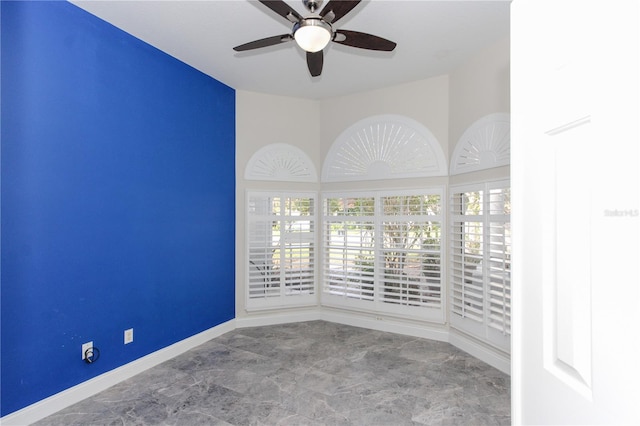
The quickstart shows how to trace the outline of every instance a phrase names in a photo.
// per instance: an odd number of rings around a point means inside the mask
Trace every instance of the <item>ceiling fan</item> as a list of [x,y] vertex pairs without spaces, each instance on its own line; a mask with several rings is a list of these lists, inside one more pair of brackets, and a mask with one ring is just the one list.
[[238,52],[271,46],[294,40],[306,53],[307,64],[311,76],[316,77],[321,74],[323,66],[323,50],[330,41],[348,46],[370,50],[385,51],[392,51],[396,46],[395,42],[370,34],[349,30],[333,29],[333,25],[359,4],[361,0],[330,0],[319,13],[316,13],[323,0],[303,0],[304,5],[311,14],[303,17],[282,0],[258,0],[263,4],[293,24],[291,34],[283,34],[253,41],[232,48]]

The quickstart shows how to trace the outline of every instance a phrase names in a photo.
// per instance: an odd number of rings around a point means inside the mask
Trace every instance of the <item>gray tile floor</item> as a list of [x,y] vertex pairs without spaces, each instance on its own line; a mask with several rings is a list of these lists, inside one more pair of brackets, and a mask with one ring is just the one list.
[[508,376],[446,343],[439,342],[320,321],[237,329],[40,421],[36,425],[391,425],[510,425],[510,388]]

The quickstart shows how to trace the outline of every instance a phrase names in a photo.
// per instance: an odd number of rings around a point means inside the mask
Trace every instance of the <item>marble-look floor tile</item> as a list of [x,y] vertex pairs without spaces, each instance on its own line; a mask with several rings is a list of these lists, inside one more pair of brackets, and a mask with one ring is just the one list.
[[36,425],[309,425],[510,425],[510,384],[508,376],[457,349],[449,344],[320,321],[237,329],[42,420]]

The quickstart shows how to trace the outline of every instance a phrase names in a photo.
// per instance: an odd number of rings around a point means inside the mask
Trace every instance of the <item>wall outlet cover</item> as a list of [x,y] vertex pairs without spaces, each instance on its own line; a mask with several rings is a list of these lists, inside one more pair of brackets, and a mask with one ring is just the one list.
[[124,331],[124,344],[128,344],[133,342],[133,328],[132,328]]
[[85,360],[86,358],[86,351],[93,348],[93,341],[89,341],[91,342],[84,343],[82,346],[82,360]]

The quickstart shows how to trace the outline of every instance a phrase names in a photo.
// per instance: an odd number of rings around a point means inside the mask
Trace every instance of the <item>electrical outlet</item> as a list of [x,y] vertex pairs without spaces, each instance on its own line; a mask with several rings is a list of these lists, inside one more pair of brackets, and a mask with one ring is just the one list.
[[86,354],[87,350],[93,349],[93,341],[89,342],[88,342],[82,345],[82,360],[85,360],[86,358]]
[[124,331],[124,344],[128,344],[133,342],[133,328],[131,328]]

